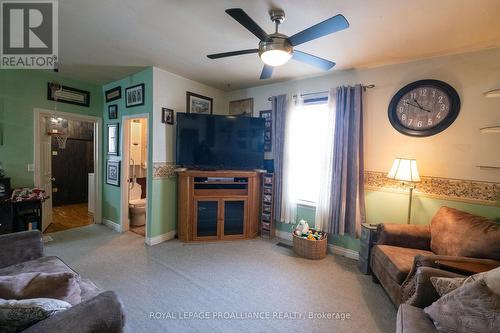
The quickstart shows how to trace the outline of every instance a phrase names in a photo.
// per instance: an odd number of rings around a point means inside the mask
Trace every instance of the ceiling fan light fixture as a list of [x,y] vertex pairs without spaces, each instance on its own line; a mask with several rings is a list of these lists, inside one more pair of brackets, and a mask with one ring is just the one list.
[[262,60],[266,65],[273,66],[273,67],[280,66],[284,64],[289,61],[292,56],[292,53],[284,50],[269,50],[264,52],[260,55],[260,56]]

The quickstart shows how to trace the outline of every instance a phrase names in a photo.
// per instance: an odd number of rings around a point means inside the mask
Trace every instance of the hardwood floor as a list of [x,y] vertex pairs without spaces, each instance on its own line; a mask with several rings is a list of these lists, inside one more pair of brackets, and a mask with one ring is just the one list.
[[44,233],[50,233],[69,229],[83,226],[88,225],[93,223],[92,214],[88,212],[87,207],[88,209],[87,203],[80,204],[75,204],[53,207],[53,221],[47,228]]

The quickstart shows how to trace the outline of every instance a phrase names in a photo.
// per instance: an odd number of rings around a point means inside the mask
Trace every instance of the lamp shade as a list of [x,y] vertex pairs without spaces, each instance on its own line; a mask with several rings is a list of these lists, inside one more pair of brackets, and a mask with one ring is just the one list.
[[416,161],[415,159],[396,158],[393,163],[392,167],[387,176],[389,178],[401,181],[412,182],[420,182],[420,179]]

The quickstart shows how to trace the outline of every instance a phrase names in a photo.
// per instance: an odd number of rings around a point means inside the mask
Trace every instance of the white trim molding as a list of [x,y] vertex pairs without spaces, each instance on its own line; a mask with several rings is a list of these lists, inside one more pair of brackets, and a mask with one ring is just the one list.
[[150,246],[152,246],[169,240],[174,239],[176,234],[177,234],[177,230],[173,230],[171,231],[157,236],[151,237],[146,237],[145,239],[145,243]]
[[[328,249],[329,253],[334,254],[340,255],[351,259],[358,260],[359,260],[359,254],[357,251],[331,244],[328,244]],[[276,230],[276,236],[279,238],[290,241],[293,241],[293,237],[291,233],[289,232],[284,231],[280,230]]]
[[102,219],[104,225],[113,230],[120,233],[122,232],[122,228],[121,225],[110,220],[104,219]]

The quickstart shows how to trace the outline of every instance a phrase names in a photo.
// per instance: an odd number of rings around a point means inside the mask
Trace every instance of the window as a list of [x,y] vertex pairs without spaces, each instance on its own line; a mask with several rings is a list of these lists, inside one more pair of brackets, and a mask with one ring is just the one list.
[[287,137],[287,142],[291,145],[287,148],[288,160],[288,175],[287,179],[290,185],[290,198],[297,203],[315,206],[317,204],[322,181],[325,182],[325,170],[326,158],[331,157],[331,152],[327,151],[332,149],[333,134],[328,132],[332,131],[331,120],[329,113],[328,105],[325,101],[319,102],[315,101],[314,103],[307,103],[296,106],[290,114]]

